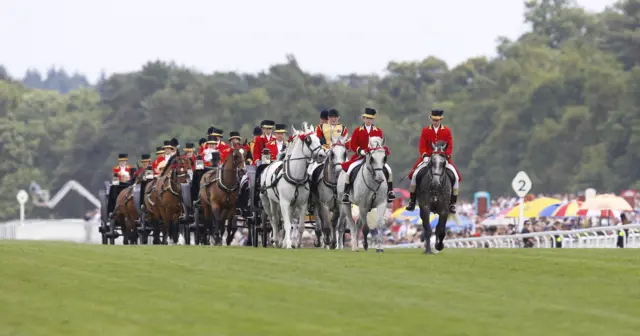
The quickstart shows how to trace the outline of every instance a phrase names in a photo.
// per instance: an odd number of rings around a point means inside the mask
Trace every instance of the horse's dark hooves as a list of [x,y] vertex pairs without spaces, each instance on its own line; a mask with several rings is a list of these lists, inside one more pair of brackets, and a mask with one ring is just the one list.
[[384,249],[376,249],[376,253],[383,253],[384,251]]
[[319,240],[315,240],[314,243],[314,247],[319,248],[321,245]]
[[444,249],[444,245],[443,242],[436,242],[435,247],[436,250],[438,251],[442,251]]

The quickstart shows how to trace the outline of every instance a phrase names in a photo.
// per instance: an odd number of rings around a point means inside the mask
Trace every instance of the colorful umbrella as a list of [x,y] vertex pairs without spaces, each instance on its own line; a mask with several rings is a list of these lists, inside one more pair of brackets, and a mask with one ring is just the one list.
[[406,207],[401,207],[394,211],[391,216],[393,219],[402,221],[406,218],[411,218],[417,216],[419,217],[419,209],[417,208],[412,211],[408,211],[407,212]]
[[552,217],[553,215],[561,206],[560,204],[553,204],[546,207],[539,212],[538,216],[541,217]]
[[558,199],[552,198],[542,197],[529,202],[525,202],[524,205],[519,205],[513,208],[507,213],[505,217],[519,217],[520,206],[524,206],[524,217],[537,217],[542,210],[547,207],[553,204],[558,204],[562,202]]
[[621,212],[617,210],[596,210],[581,209],[577,211],[577,216],[586,217],[611,217],[616,218],[620,216]]
[[552,216],[555,217],[574,217],[578,216],[577,212],[581,206],[583,202],[575,200],[561,206],[554,212]]
[[503,225],[514,224],[515,220],[511,218],[507,218],[505,217],[508,212],[511,211],[511,207],[503,210],[499,213],[497,215],[493,215],[485,219],[481,222],[481,225]]
[[601,194],[603,195],[598,195],[584,202],[580,208],[580,210],[584,209],[591,210],[609,210],[628,211],[632,211],[633,209],[625,199],[619,196],[612,194]]
[[394,188],[393,191],[396,195],[406,199],[410,197],[410,192],[405,189],[398,188]]

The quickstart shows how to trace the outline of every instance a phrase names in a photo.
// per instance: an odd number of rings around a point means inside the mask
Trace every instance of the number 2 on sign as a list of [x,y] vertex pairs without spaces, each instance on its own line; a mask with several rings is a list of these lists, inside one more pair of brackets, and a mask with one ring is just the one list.
[[518,180],[518,182],[520,185],[519,189],[517,190],[522,191],[524,192],[525,190],[526,182],[524,180]]

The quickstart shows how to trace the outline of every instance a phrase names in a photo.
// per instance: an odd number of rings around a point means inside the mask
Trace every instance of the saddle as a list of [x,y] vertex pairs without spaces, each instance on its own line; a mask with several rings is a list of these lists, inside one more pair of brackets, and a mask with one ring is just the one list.
[[362,167],[365,164],[363,163],[355,167],[351,172],[348,177],[348,183],[351,184],[352,184],[359,171]]

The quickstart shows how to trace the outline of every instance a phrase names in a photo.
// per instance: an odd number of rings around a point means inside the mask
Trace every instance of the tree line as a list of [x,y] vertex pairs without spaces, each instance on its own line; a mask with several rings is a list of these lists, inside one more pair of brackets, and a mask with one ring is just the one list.
[[[60,69],[44,77],[32,71],[20,81],[0,72],[0,219],[15,218],[17,214],[16,191],[34,181],[54,192],[69,179],[75,179],[96,193],[106,180],[119,152],[126,152],[133,158],[151,152],[166,139],[176,136],[183,142],[198,142],[210,124],[228,131],[237,130],[246,138],[262,118],[296,125],[304,121],[317,122],[320,109],[333,107],[341,112],[343,124],[351,128],[359,123],[363,107],[375,107],[379,112],[377,123],[384,131],[391,150],[390,163],[395,172],[396,185],[418,157],[417,144],[421,128],[427,124],[430,108],[445,109],[445,124],[451,127],[454,137],[453,158],[462,175],[461,198],[471,199],[473,192],[483,189],[497,195],[511,193],[510,181],[518,170],[525,170],[533,180],[533,193],[574,192],[591,187],[603,192],[639,187],[640,137],[640,0],[624,0],[599,13],[588,12],[569,0],[527,1],[524,17],[531,29],[516,40],[499,37],[496,58],[474,57],[452,68],[435,55],[416,61],[390,61],[385,76],[350,74],[333,78],[306,72],[292,55],[258,74],[223,72],[205,74],[162,61],[150,61],[137,72],[113,74],[92,87],[82,75],[62,75]],[[54,211],[57,216],[80,216],[90,205],[78,197],[71,197]],[[47,215],[44,209],[31,209],[30,215]]]

